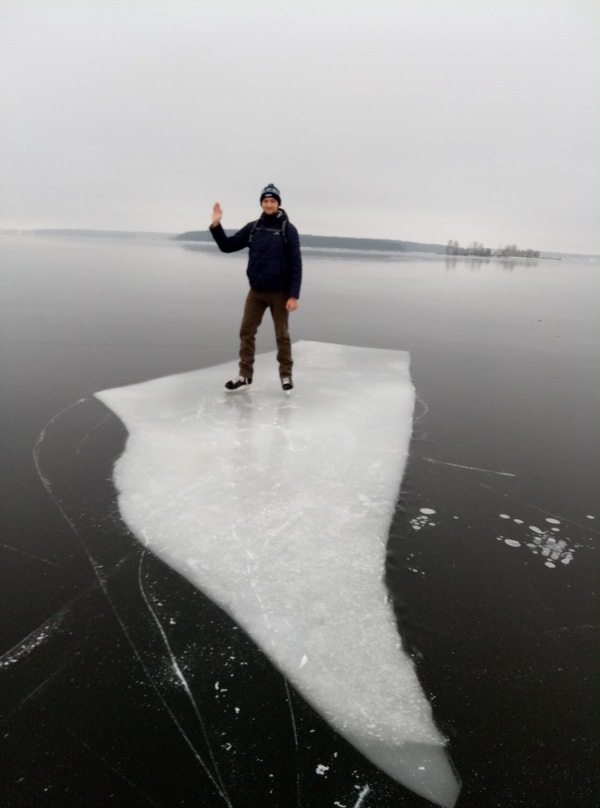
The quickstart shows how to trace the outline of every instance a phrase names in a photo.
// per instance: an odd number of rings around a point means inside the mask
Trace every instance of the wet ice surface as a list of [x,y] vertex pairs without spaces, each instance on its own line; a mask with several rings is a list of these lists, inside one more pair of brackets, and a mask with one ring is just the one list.
[[[3,237],[2,415],[8,421],[4,433],[1,561],[3,606],[0,703],[3,735],[3,801],[7,806],[88,806],[92,793],[98,804],[219,807],[226,804],[210,778],[223,783],[235,808],[331,808],[424,808],[427,802],[383,774],[318,716],[228,616],[133,537],[121,522],[111,476],[127,437],[117,418],[91,396],[94,391],[219,364],[236,355],[244,261],[176,244]],[[597,649],[598,515],[598,268],[578,262],[476,262],[405,256],[322,258],[315,252],[306,265],[306,291],[293,323],[295,337],[409,351],[418,401],[410,455],[389,538],[386,577],[405,648],[412,652],[421,682],[462,779],[460,808],[588,807],[598,801]],[[542,554],[547,542],[533,527],[567,544],[569,564]],[[193,702],[177,676],[161,627],[193,695]],[[30,458],[36,444],[41,481]],[[266,324],[261,351],[272,348]]]
[[[129,432],[126,451],[117,464],[115,475],[121,514],[139,540],[218,603],[250,634],[288,679],[341,735],[392,777],[440,805],[454,805],[458,787],[410,659],[402,652],[383,580],[386,540],[411,438],[413,398],[406,353],[318,343],[298,343],[294,356],[303,369],[298,389],[290,399],[263,380],[272,377],[273,354],[259,357],[253,389],[232,395],[219,391],[232,368],[218,367],[97,394],[119,417]],[[183,688],[187,684],[174,655],[170,660]],[[327,384],[334,372],[336,385]]]

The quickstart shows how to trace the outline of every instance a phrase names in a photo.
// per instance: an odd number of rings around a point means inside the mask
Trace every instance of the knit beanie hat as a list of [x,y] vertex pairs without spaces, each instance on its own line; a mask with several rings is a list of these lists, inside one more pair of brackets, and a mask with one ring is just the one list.
[[260,200],[261,204],[264,198],[274,198],[281,206],[281,198],[279,189],[273,184],[268,184],[261,192]]

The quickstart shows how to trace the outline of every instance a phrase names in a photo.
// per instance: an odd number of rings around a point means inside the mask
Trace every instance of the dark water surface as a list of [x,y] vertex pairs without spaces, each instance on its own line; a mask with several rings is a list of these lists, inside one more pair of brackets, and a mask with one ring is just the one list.
[[[428,803],[382,775],[333,732],[292,690],[247,637],[213,604],[139,545],[120,520],[110,474],[126,437],[120,422],[92,397],[95,391],[230,361],[235,355],[245,284],[243,256],[222,256],[211,247],[148,241],[5,236],[0,240],[1,282],[2,503],[1,507],[2,611],[0,659],[4,805],[24,805],[295,806],[425,807]],[[403,640],[410,650],[464,787],[457,806],[592,806],[598,803],[598,622],[600,265],[573,261],[503,262],[307,251],[302,303],[292,321],[292,338],[408,350],[418,399],[411,452],[389,541],[388,579]],[[172,676],[161,638],[149,621],[139,591],[146,591],[171,627],[170,649],[187,666],[204,722],[200,724]],[[227,680],[247,722],[225,719],[214,679]],[[258,337],[259,351],[274,348],[268,321]]]

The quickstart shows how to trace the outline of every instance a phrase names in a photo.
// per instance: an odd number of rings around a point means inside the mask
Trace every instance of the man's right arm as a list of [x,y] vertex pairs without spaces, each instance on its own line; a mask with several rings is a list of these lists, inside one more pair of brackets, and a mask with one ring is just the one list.
[[229,253],[241,250],[249,245],[249,239],[252,223],[247,224],[246,226],[231,236],[227,236],[221,224],[223,211],[218,201],[213,208],[212,222],[209,229],[215,241],[222,252]]

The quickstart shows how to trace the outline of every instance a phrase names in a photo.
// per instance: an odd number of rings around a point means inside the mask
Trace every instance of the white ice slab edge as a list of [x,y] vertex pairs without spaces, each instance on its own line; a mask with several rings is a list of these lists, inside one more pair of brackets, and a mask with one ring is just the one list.
[[296,389],[289,398],[280,390],[274,353],[258,355],[251,389],[228,395],[222,384],[237,373],[233,363],[97,393],[97,397],[121,419],[129,434],[125,451],[114,468],[121,513],[129,528],[144,544],[222,607],[255,641],[293,685],[333,727],[384,772],[434,803],[453,807],[460,789],[410,658],[402,650],[383,578],[387,537],[409,449],[414,401],[407,352],[300,341],[294,345]]

